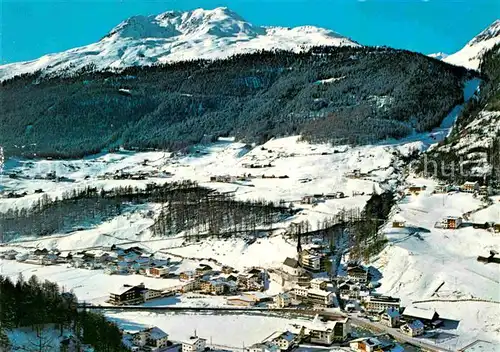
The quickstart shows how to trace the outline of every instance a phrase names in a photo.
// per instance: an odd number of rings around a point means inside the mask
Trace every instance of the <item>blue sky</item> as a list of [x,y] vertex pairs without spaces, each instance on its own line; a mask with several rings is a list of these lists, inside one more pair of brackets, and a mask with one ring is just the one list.
[[137,14],[157,14],[171,9],[186,10],[200,7],[209,8],[227,6],[252,23],[260,25],[278,25],[283,26],[314,25],[332,29],[365,45],[385,45],[427,53],[442,51],[452,53],[458,50],[470,39],[500,16],[500,1],[496,0],[284,0],[139,0],[54,0],[50,1],[30,0],[1,0],[1,46],[0,55],[2,63],[29,60],[46,54],[65,50],[97,41],[122,20]]

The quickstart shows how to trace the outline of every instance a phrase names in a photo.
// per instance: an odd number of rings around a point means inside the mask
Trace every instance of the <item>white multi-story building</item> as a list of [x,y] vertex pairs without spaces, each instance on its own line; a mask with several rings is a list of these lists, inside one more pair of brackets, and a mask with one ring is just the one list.
[[307,297],[308,292],[308,288],[303,287],[299,286],[295,286],[293,289],[293,293],[297,298],[302,297]]
[[191,336],[189,340],[182,342],[182,352],[202,352],[205,350],[206,344],[206,339],[195,336]]
[[184,292],[188,292],[196,290],[200,288],[200,281],[196,279],[191,279],[193,280],[186,281],[183,283],[182,290]]
[[305,325],[306,330],[310,337],[312,343],[320,344],[325,345],[330,345],[334,342],[341,342],[345,340],[350,332],[350,323],[348,318],[336,321],[322,321],[319,316],[316,316],[312,322]]
[[289,331],[282,332],[278,331],[273,334],[267,338],[266,337],[265,341],[275,345],[281,350],[284,351],[288,350],[295,344],[297,336]]
[[140,347],[146,347],[147,345],[149,351],[156,352],[160,352],[164,350],[167,346],[168,340],[168,334],[163,331],[157,327],[153,327],[138,332],[133,335],[133,344]]
[[328,279],[324,278],[315,278],[310,281],[311,288],[315,290],[325,290],[329,281]]
[[399,310],[400,306],[400,300],[401,299],[387,296],[369,296],[365,301],[365,307],[368,312],[372,312],[377,313],[385,310],[389,308],[393,308]]
[[290,306],[291,302],[291,298],[289,294],[287,293],[280,293],[274,297],[274,303],[277,308],[284,308]]
[[157,278],[163,277],[168,275],[169,273],[169,268],[166,266],[159,266],[157,267],[150,267],[146,269],[146,274],[149,276]]
[[472,193],[476,192],[480,190],[480,186],[478,182],[474,181],[474,182],[467,181],[469,182],[465,182],[460,188],[461,191],[464,192],[468,193]]
[[331,307],[333,304],[333,293],[328,291],[322,290],[313,289],[309,289],[307,295],[307,301],[311,303],[316,306],[325,307]]
[[300,254],[300,263],[302,267],[308,270],[317,272],[326,270],[325,269],[325,256],[321,254],[308,250],[303,250]]

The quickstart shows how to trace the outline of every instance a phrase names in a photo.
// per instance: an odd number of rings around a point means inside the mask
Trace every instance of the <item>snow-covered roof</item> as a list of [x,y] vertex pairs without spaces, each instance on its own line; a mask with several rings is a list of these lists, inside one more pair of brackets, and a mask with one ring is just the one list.
[[381,344],[380,340],[374,337],[363,337],[351,341],[351,343],[356,342],[363,342],[368,345],[373,347],[374,346],[380,346]]
[[413,307],[409,306],[411,307],[406,307],[404,311],[403,310],[403,315],[416,318],[420,318],[428,320],[432,320],[434,316],[436,313],[436,311],[432,309],[426,309],[417,307]]
[[256,291],[258,292],[249,292],[245,293],[246,296],[253,297],[259,300],[261,300],[269,298],[269,295],[265,294],[267,293],[260,292]]
[[310,281],[310,283],[315,283],[320,284],[325,282],[329,282],[330,280],[326,278],[318,277],[319,278],[315,278]]
[[322,321],[318,314],[316,315],[314,319],[310,322],[305,324],[305,325],[309,330],[322,331],[326,332],[328,331],[332,331],[337,323],[343,323],[347,322],[347,318],[340,321]]
[[398,303],[400,302],[400,298],[388,296],[370,296],[367,299],[368,301],[375,302]]
[[424,324],[419,320],[415,320],[412,322],[407,324],[409,328],[414,329],[422,329],[424,328]]
[[289,331],[281,332],[282,331],[277,331],[267,338],[267,341],[270,341],[278,339],[283,339],[289,342],[292,342],[295,338],[295,334]]
[[190,337],[190,339],[188,340],[182,341],[183,344],[191,345],[195,345],[198,341],[206,341],[206,339],[199,337]]
[[275,296],[279,296],[282,297],[286,299],[291,298],[290,294],[288,293],[280,293],[277,295]]
[[333,293],[327,291],[314,289],[310,289],[309,288],[308,293],[320,296],[327,297],[331,295]]
[[164,331],[157,327],[154,327],[149,330],[149,331],[151,338],[156,340],[168,337],[168,334],[164,332]]
[[120,286],[109,292],[112,294],[119,295],[121,295],[126,292],[132,289],[137,286],[131,285],[126,285],[128,286],[122,285],[124,286]]
[[246,302],[253,303],[254,301],[253,299],[247,296],[230,296],[232,297],[227,297],[227,300],[238,300]]
[[391,308],[388,308],[385,312],[387,315],[393,318],[400,316],[399,310],[398,310],[393,307],[389,307]]

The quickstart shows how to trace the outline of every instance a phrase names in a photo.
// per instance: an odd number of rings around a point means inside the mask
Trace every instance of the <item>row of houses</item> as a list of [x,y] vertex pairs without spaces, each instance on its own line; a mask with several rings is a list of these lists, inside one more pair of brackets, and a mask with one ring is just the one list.
[[323,201],[331,199],[339,199],[344,198],[346,197],[344,193],[344,192],[339,191],[337,192],[325,194],[316,194],[303,196],[301,199],[301,204],[316,204]]
[[[446,193],[452,191],[458,191],[466,193],[482,193],[485,195],[489,195],[489,188],[486,186],[482,186],[476,181],[468,181],[463,184],[459,186],[455,186],[451,185],[441,182],[437,184],[434,188],[434,193]],[[406,195],[417,195],[428,188],[424,185],[412,185],[406,188]]]
[[[439,182],[434,188],[433,193],[446,193],[456,191],[467,193],[476,194],[486,196],[490,195],[494,193],[491,187],[485,185],[481,186],[478,181],[468,181],[460,185],[451,185],[443,182]],[[418,195],[423,191],[427,189],[425,185],[412,185],[406,188],[406,195]]]
[[[442,321],[436,311],[432,309],[426,309],[412,306],[404,308],[402,312],[397,299],[386,297],[384,304],[377,303],[376,307],[387,307],[380,310],[376,309],[381,323],[393,328],[399,328],[404,333],[412,337],[415,337],[424,334],[425,328],[427,326],[432,329],[441,325]],[[372,308],[371,312],[376,312]]]
[[349,348],[345,349],[348,351],[372,352],[405,351],[402,347],[396,343],[392,342],[385,342],[375,337],[364,337],[353,340],[349,342]]
[[[183,293],[197,291],[205,294],[220,295],[234,294],[243,290],[251,290],[256,287],[262,289],[265,275],[264,271],[257,268],[252,268],[245,272],[240,274],[228,271],[222,272],[215,271],[212,267],[206,264],[202,264],[193,271],[182,272],[179,276],[181,284],[174,289],[160,290],[147,289],[142,285],[126,285],[121,287],[110,294],[109,303],[117,305],[128,304],[139,304],[152,299],[172,295],[178,292]],[[162,277],[169,269],[162,266],[163,267],[151,267],[146,270],[149,276],[156,277]],[[254,299],[250,305],[260,303],[261,300]],[[260,293],[257,289],[254,296]]]
[[267,274],[264,270],[257,268],[250,268],[244,272],[238,272],[231,268],[227,267],[223,267],[221,272],[214,271],[212,267],[206,264],[201,264],[196,270],[181,272],[179,277],[183,285],[182,292],[196,291],[200,291],[207,294],[220,295],[242,291],[263,291],[264,287],[264,282],[266,278]]
[[176,352],[182,351],[183,352],[204,352],[206,349],[206,344],[207,340],[196,335],[196,333],[188,339],[180,343],[180,350],[178,343],[175,343],[169,340],[169,335],[161,329],[155,326],[153,326],[134,333],[124,333],[123,338],[124,345],[133,351],[165,352],[169,351]]
[[267,163],[259,163],[255,162],[257,163],[242,163],[241,166],[245,168],[268,168],[273,167],[275,166],[270,163],[271,162]]
[[111,179],[116,180],[145,180],[152,177],[157,178],[169,178],[173,176],[173,174],[169,172],[156,170],[146,171],[139,171],[134,173],[128,172],[121,170],[117,170],[113,173],[108,172],[97,176],[97,180],[107,180]]
[[43,265],[68,264],[73,267],[92,270],[99,269],[103,269],[105,273],[110,275],[115,274],[141,274],[147,276],[158,278],[166,277],[171,275],[169,268],[170,262],[169,258],[164,259],[156,258],[152,255],[145,255],[140,247],[133,247],[124,249],[114,246],[108,250],[91,250],[75,252],[68,252],[62,253],[55,249],[50,250],[43,248],[28,252],[19,252],[12,250],[0,253],[0,257],[4,259],[15,260],[32,264]]

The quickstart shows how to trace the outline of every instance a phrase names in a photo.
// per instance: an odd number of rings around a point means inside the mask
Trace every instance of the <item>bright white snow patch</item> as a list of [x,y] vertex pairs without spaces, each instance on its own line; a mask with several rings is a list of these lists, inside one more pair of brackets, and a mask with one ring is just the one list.
[[442,59],[446,62],[458,66],[462,66],[467,68],[476,70],[478,69],[483,55],[496,44],[500,42],[500,20],[496,20],[496,21],[470,41],[466,46],[459,51]]

